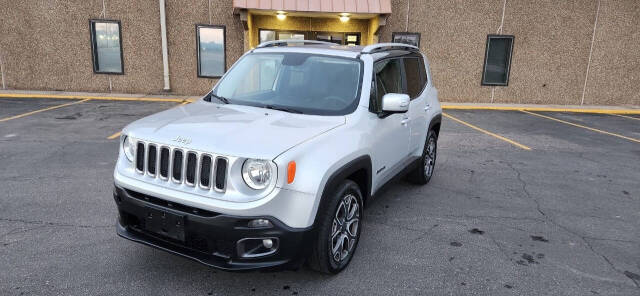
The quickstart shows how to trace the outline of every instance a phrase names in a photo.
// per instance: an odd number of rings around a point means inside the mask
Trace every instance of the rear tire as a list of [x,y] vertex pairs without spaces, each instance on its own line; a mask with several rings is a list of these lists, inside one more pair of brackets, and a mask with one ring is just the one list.
[[317,217],[317,235],[309,261],[309,266],[313,269],[320,272],[330,274],[336,274],[343,270],[348,265],[354,254],[359,240],[361,227],[361,221],[363,206],[361,190],[357,184],[350,180],[345,180],[340,185],[324,204],[319,210]]
[[424,146],[423,153],[421,157],[417,162],[417,167],[413,171],[409,173],[408,178],[409,181],[416,184],[423,185],[428,183],[433,175],[435,169],[435,165],[437,153],[437,134],[432,130],[430,130],[427,135],[427,138]]

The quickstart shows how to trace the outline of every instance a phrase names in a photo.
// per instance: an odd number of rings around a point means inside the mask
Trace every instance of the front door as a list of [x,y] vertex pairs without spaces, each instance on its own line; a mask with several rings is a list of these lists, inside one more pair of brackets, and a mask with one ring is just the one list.
[[[410,131],[408,123],[408,113],[396,113],[377,118],[375,130],[377,140],[374,144],[373,151],[373,166],[372,173],[375,177],[376,188],[394,176],[402,166],[408,155]],[[387,59],[374,63],[374,72],[375,100],[377,106],[372,107],[379,111],[381,107],[382,98],[385,94],[392,93],[404,93],[404,89],[402,77],[402,59]]]

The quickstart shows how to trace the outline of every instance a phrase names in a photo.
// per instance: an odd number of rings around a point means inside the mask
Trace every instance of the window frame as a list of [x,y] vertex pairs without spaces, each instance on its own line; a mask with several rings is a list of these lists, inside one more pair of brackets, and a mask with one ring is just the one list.
[[[515,37],[514,35],[510,35],[488,34],[485,49],[485,59],[484,57],[481,85],[484,86],[508,86],[509,82],[510,75],[510,71],[512,60],[513,52]],[[487,65],[487,61],[489,56],[489,51],[490,47],[489,46],[491,39],[510,39],[511,43],[509,49],[509,54],[507,58],[505,83],[498,83],[486,82],[485,79]]]
[[[227,49],[226,44],[226,26],[224,25],[197,24],[195,25],[196,35],[196,51],[197,73],[197,78],[207,78],[220,79],[227,71],[227,63],[226,65],[227,60],[226,49]],[[200,44],[200,28],[207,28],[222,29],[223,33],[223,73],[218,76],[201,75]]]
[[[92,55],[93,73],[97,74],[125,75],[124,66],[123,52],[124,50],[122,44],[122,26],[120,20],[106,19],[89,19],[90,43],[91,43]],[[98,51],[96,36],[95,28],[94,23],[114,23],[118,24],[119,43],[120,55],[120,59],[121,71],[117,72],[111,71],[99,71],[98,66],[97,49]]]
[[[398,36],[409,35],[413,35],[417,36],[418,43],[417,46],[419,49],[421,42],[421,33],[417,32],[392,32],[392,35],[391,42],[395,43],[395,37]],[[407,43],[402,43],[405,44]]]
[[375,92],[375,107],[380,110],[372,110],[371,98],[370,96],[369,109],[370,112],[376,114],[381,118],[384,118],[392,113],[386,114],[382,110],[382,97],[380,98],[380,102],[378,102],[378,83],[377,74],[374,72],[375,68],[375,64],[383,61],[395,59],[400,61],[399,66],[400,68],[401,84],[405,91],[407,88],[406,73],[404,65],[404,59],[405,55],[401,56],[393,56],[380,59],[374,61],[372,69],[373,90],[369,92]]

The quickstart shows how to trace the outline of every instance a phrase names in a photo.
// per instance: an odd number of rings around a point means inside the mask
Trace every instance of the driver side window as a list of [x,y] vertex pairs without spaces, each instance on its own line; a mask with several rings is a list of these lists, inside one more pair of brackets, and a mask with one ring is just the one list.
[[[374,69],[372,85],[372,95],[375,93],[371,100],[370,107],[370,111],[376,113],[381,112],[382,102],[382,98],[385,94],[392,93],[405,93],[402,77],[402,68],[401,64],[402,60],[398,58],[388,59],[376,62],[373,68]],[[375,91],[373,90],[373,86],[375,86]]]

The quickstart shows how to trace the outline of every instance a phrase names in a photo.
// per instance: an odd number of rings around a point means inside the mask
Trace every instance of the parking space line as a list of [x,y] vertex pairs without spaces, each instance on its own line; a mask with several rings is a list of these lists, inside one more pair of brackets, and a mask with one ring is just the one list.
[[628,137],[618,134],[613,133],[598,129],[582,125],[570,122],[552,117],[535,113],[524,110],[519,110],[522,112],[536,116],[552,120],[570,125],[577,127],[583,128],[589,130],[600,133],[617,137],[631,141],[635,142],[640,143],[640,139],[637,139]]
[[111,140],[116,138],[120,136],[121,134],[121,132],[117,132],[112,135],[108,137],[106,138],[110,140]]
[[0,122],[3,122],[11,120],[20,118],[34,114],[36,114],[42,112],[60,108],[89,101],[91,99],[86,99],[78,101],[64,104],[63,104],[37,110],[21,114],[5,118],[0,119]]
[[464,125],[481,132],[494,137],[501,140],[511,144],[525,150],[531,150],[531,148],[507,138],[488,131],[476,126],[456,118],[448,114],[443,112],[444,116],[457,122]]
[[612,115],[621,117],[629,119],[638,120],[640,120],[640,118],[633,117],[624,115],[618,114],[609,113],[608,115]]

